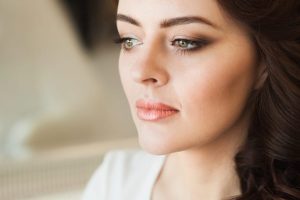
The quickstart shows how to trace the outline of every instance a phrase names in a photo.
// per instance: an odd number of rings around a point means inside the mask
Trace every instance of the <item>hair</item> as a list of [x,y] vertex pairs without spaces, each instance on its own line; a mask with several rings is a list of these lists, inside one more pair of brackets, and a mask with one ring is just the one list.
[[235,157],[236,170],[240,180],[242,195],[232,198],[236,200],[300,200],[300,79],[300,0],[218,0],[219,5],[229,16],[247,27],[257,49],[259,60],[263,62],[266,68],[267,78],[261,87],[250,96],[253,109],[247,140]]
[[266,67],[267,78],[261,88],[251,97],[254,108],[248,132],[248,138],[243,146],[235,157],[236,169],[240,179],[242,194],[234,199],[239,200],[293,200],[300,199],[300,84],[300,0],[218,0],[219,5],[234,19],[246,25],[256,46],[259,57]]
[[114,9],[111,5],[111,0],[61,0],[59,1],[66,10],[76,31],[83,46],[89,53],[95,51],[98,46],[103,44],[103,40],[111,39],[112,41],[112,36],[117,32],[113,22],[114,22]]

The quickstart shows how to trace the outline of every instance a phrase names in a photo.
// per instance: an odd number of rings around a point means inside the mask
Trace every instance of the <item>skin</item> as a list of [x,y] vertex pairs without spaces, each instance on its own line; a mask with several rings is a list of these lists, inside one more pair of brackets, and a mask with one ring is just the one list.
[[[239,180],[234,169],[233,158],[246,136],[251,110],[247,103],[252,91],[256,89],[260,80],[260,64],[257,58],[255,47],[250,38],[245,27],[227,16],[214,0],[191,0],[187,1],[179,0],[119,0],[118,15],[124,15],[133,19],[134,21],[121,17],[117,20],[117,27],[121,38],[130,38],[123,41],[119,61],[119,69],[121,79],[138,133],[141,146],[147,151],[154,154],[167,154],[167,159],[152,191],[152,199],[220,199],[239,194],[240,192]],[[177,114],[161,120],[148,122],[138,118],[135,103],[140,99],[164,103],[180,110]],[[160,27],[163,21],[184,16],[195,16],[204,18],[214,25],[196,22]],[[193,50],[189,50],[190,47],[195,47],[195,43],[189,43],[189,47],[179,44],[179,39],[188,40],[198,40],[199,38],[208,41],[202,46]]]

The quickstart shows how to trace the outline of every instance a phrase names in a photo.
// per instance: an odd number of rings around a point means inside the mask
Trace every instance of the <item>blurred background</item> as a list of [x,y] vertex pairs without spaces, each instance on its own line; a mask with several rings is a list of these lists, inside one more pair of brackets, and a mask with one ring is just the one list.
[[119,46],[113,43],[113,39],[116,35],[115,22],[115,8],[111,0],[0,0],[0,152],[0,200],[24,199],[31,200],[42,200],[79,199],[86,184],[92,174],[100,164],[104,153],[111,149],[122,148],[138,148],[135,128],[131,119],[127,102],[120,83],[117,64],[118,60]]

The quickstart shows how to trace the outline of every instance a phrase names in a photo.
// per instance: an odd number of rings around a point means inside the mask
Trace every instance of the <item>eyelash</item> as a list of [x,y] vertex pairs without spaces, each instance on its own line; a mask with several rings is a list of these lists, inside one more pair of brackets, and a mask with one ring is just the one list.
[[[183,54],[191,52],[196,51],[201,48],[202,48],[211,42],[208,41],[208,40],[200,38],[198,39],[188,39],[178,38],[171,41],[171,45],[175,47],[176,47],[176,52]],[[120,37],[116,39],[115,38],[115,43],[120,44],[121,44],[121,48],[125,50],[126,51],[130,51],[135,45],[132,47],[130,48],[125,47],[125,42],[129,40],[137,40],[137,39],[129,37]],[[179,47],[181,41],[181,44],[193,45],[195,47]],[[142,42],[140,42],[136,45],[138,45],[142,44]]]
[[[200,38],[198,39],[187,39],[179,38],[172,41],[171,40],[171,45],[176,47],[177,45],[176,52],[179,52],[183,54],[199,50],[200,49],[207,45],[209,42],[208,40]],[[180,46],[179,42],[184,43],[186,43],[188,45],[192,45],[195,47],[180,47],[179,44]]]
[[[127,51],[129,51],[134,47],[129,48],[125,47],[125,42],[128,40],[137,40],[137,39],[129,37],[122,37],[124,38],[120,37],[118,38],[117,38],[113,41],[117,44],[121,44],[121,48]],[[142,44],[140,41],[139,44]]]

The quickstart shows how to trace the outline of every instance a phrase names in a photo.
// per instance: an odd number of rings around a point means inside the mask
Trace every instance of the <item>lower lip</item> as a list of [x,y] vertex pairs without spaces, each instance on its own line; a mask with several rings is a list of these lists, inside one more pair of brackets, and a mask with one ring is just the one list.
[[178,111],[176,110],[161,110],[153,109],[137,108],[137,115],[139,119],[146,121],[156,121],[169,117],[178,113]]

